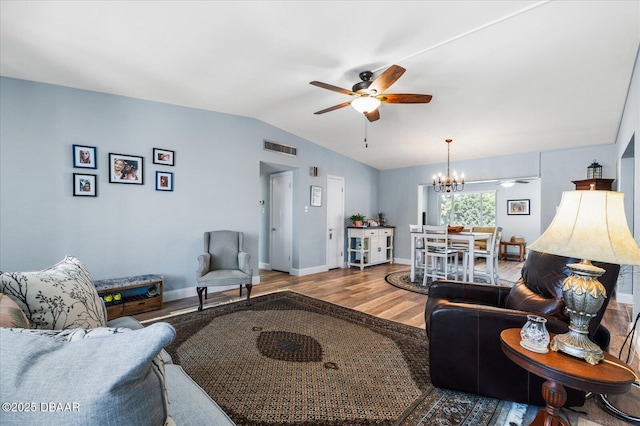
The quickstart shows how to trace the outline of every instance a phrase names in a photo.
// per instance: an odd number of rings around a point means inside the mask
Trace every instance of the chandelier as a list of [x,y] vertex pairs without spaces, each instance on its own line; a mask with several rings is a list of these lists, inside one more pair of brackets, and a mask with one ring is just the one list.
[[434,174],[433,179],[433,184],[435,192],[444,192],[448,193],[453,191],[454,192],[463,190],[464,186],[464,174],[459,179],[455,171],[453,177],[451,176],[450,171],[450,145],[453,139],[446,139],[447,147],[447,172],[446,176],[442,176],[440,172],[437,177]]

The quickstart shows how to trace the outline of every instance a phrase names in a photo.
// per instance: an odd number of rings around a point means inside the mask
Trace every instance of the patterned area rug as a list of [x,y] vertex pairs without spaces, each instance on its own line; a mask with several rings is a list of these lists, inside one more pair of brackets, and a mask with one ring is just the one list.
[[429,380],[427,341],[424,330],[399,324],[288,291],[255,297],[249,307],[244,301],[225,304],[203,310],[162,319],[177,328],[177,338],[167,349],[173,358],[223,409],[239,425],[416,425],[439,424],[474,425],[506,424],[502,421],[519,405],[492,399],[434,388]]
[[416,273],[416,281],[412,282],[410,278],[410,271],[399,271],[388,274],[385,278],[386,282],[396,287],[406,290],[422,294],[428,294],[428,290],[430,285],[432,281],[430,277],[427,277],[426,285],[423,285],[423,276]]
[[[423,285],[423,279],[422,275],[416,274],[416,281],[412,282],[410,279],[410,270],[405,271],[399,271],[388,274],[385,278],[386,282],[396,287],[421,294],[429,294],[429,288],[432,282],[431,278],[427,277],[426,285]],[[514,282],[501,279],[500,281],[500,285],[513,287]]]

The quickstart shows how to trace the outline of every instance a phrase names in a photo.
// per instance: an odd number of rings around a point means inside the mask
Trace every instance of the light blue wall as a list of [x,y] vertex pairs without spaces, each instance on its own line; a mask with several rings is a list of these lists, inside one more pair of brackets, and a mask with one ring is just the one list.
[[[555,208],[559,203],[562,191],[575,190],[574,180],[586,179],[587,166],[596,158],[603,167],[603,177],[616,178],[615,144],[603,145],[542,153],[536,152],[516,155],[485,158],[465,161],[452,161],[451,168],[464,173],[468,181],[474,181],[539,176],[539,179],[527,184],[517,184],[510,188],[505,189],[493,183],[466,185],[464,190],[495,190],[497,194],[497,225],[503,227],[504,238],[509,238],[513,235],[522,235],[528,243],[533,242],[549,225],[555,214]],[[446,171],[446,163],[380,171],[380,203],[391,223],[397,226],[394,253],[399,262],[406,262],[410,257],[410,244],[408,225],[418,223],[418,212],[417,197],[419,185],[431,183],[436,173]],[[508,199],[530,199],[531,216],[507,216],[506,205]],[[437,206],[432,190],[428,199],[429,223],[435,223],[436,218],[435,211]]]
[[[632,175],[629,171],[624,175],[618,174],[622,187],[626,188],[633,187],[632,193],[625,193],[625,201],[629,196],[634,199],[631,207],[632,215],[633,232],[636,243],[640,245],[640,118],[640,48],[637,54],[631,82],[616,142],[616,159],[621,165],[623,153],[634,152],[632,157],[624,163],[626,167],[631,163],[634,171]],[[625,273],[625,279],[632,280],[633,319],[640,313],[640,267],[634,266],[631,275]],[[636,348],[640,353],[640,342]],[[630,183],[629,179],[634,179]]]
[[[167,290],[191,289],[180,293],[180,297],[196,295],[192,288],[204,230],[233,229],[245,232],[245,247],[252,255],[251,263],[257,276],[261,207],[258,201],[265,198],[260,175],[260,162],[280,165],[294,170],[294,268],[299,272],[325,266],[326,206],[303,211],[309,203],[309,185],[326,186],[326,174],[345,177],[347,194],[346,211],[376,212],[378,204],[379,171],[255,119],[105,94],[7,78],[0,78],[0,269],[10,271],[43,269],[62,259],[66,253],[75,255],[86,264],[94,279],[152,273],[164,275]],[[144,185],[109,184],[108,179],[108,152],[144,156]],[[75,171],[98,174],[97,198],[72,197],[72,175]],[[72,144],[97,146],[98,170],[74,169],[72,164]],[[298,147],[298,158],[288,157],[264,151],[262,147],[263,139]],[[152,165],[151,154],[154,147],[175,150],[175,167]],[[155,170],[174,172],[174,192],[155,192]],[[320,177],[311,177],[308,171],[311,165],[319,167]]]

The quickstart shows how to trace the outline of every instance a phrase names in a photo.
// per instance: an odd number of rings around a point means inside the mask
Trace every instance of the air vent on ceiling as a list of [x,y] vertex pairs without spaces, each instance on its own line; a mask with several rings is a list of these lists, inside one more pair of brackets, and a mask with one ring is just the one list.
[[264,150],[279,153],[285,155],[293,156],[297,156],[297,148],[290,146],[273,142],[264,139]]

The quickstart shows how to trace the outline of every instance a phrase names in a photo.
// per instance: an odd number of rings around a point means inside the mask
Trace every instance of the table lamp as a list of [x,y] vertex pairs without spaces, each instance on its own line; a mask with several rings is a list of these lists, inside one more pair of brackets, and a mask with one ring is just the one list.
[[566,265],[573,273],[563,281],[563,296],[570,318],[569,332],[554,337],[551,343],[551,350],[560,351],[585,360],[594,365],[604,358],[603,351],[588,338],[588,325],[592,318],[596,316],[606,297],[606,290],[598,279],[606,270],[592,265],[590,261],[596,261],[617,264],[640,265],[640,250],[629,230],[624,209],[624,194],[619,192],[594,190],[565,191],[553,221],[544,233],[527,248],[537,251],[562,256],[582,259],[579,263]]

